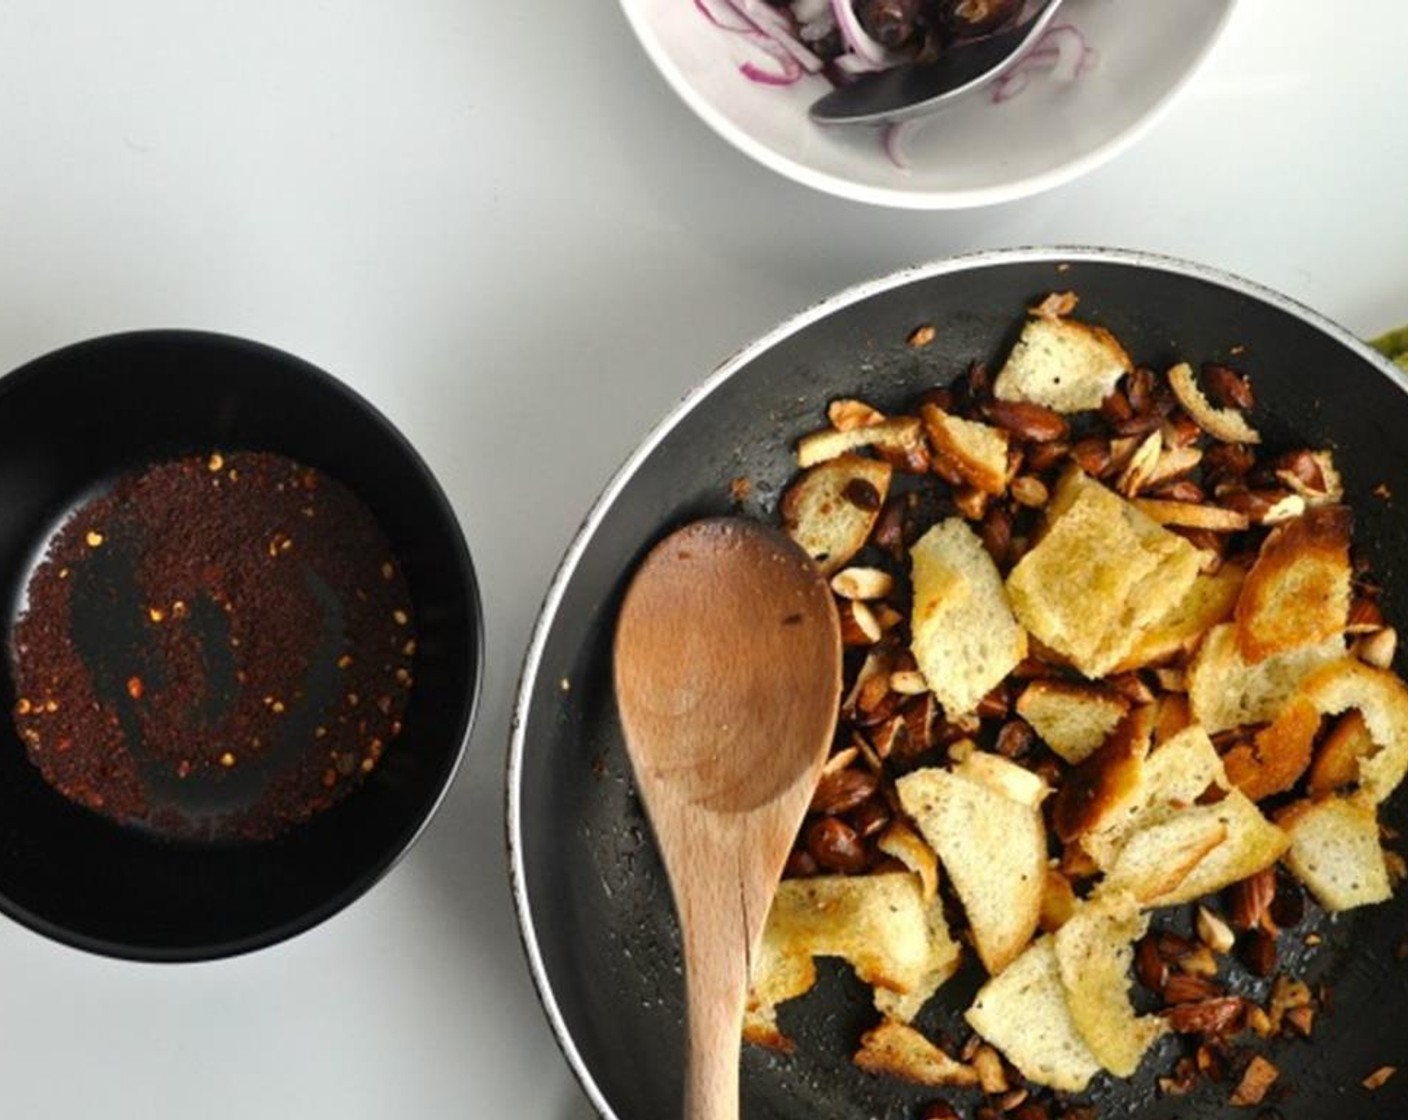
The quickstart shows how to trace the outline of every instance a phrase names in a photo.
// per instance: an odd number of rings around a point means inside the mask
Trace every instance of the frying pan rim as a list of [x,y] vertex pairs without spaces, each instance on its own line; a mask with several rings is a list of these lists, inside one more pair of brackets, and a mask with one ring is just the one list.
[[505,833],[512,899],[521,942],[535,990],[558,1046],[587,1097],[603,1120],[620,1120],[595,1081],[567,1027],[544,964],[527,890],[521,838],[521,786],[527,722],[544,652],[563,598],[581,559],[608,512],[659,444],[716,390],[760,356],[815,323],[868,298],[935,277],[1001,265],[1081,263],[1106,264],[1165,273],[1201,281],[1259,301],[1295,317],[1357,355],[1408,395],[1408,374],[1329,317],[1272,288],[1230,272],[1182,258],[1141,250],[1087,246],[1025,246],[973,252],[910,266],[850,286],[803,309],[727,357],[665,414],[610,478],[576,530],[547,588],[524,655],[511,722],[505,777]]

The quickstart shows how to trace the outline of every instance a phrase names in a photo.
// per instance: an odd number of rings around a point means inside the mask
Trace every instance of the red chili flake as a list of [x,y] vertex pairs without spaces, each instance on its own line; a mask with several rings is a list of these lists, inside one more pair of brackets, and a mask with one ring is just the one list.
[[[355,787],[400,729],[406,704],[413,665],[414,629],[408,589],[382,532],[362,502],[337,482],[280,455],[224,451],[169,462],[121,478],[108,493],[79,508],[56,535],[27,589],[28,608],[14,627],[16,721],[33,765],[65,796],[113,819],[170,836],[265,840],[329,807]],[[358,695],[388,696],[391,701],[355,724],[336,718]],[[389,666],[381,651],[398,651]]]

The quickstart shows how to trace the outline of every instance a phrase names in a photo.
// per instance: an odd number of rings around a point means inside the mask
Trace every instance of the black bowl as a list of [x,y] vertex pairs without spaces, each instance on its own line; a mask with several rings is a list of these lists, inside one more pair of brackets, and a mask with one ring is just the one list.
[[[0,910],[47,936],[84,949],[121,957],[167,961],[209,959],[257,949],[307,929],[356,899],[395,863],[429,820],[459,764],[478,695],[482,661],[482,622],[474,570],[455,516],[427,467],[396,429],[359,396],[327,374],[284,353],[239,339],[197,332],[153,331],[118,335],[81,343],[33,361],[0,381],[0,592],[15,611],[40,547],[65,514],[118,474],[182,455],[244,449],[277,452],[323,471],[353,490],[374,514],[402,565],[418,620],[416,675],[402,734],[375,770],[341,803],[272,841],[238,844],[172,840],[112,822],[64,799],[33,768],[10,720],[0,718]],[[0,693],[6,709],[16,701],[7,657]]]
[[[1400,503],[1408,491],[1408,378],[1345,331],[1276,293],[1200,266],[1134,253],[1100,250],[1033,249],[998,252],[941,262],[854,288],[793,318],[724,364],[646,438],[590,511],[547,596],[524,666],[508,769],[508,821],[515,900],[529,962],[553,1030],[592,1103],[609,1120],[653,1120],[681,1113],[684,1050],[682,961],[670,892],[633,784],[611,689],[611,643],[620,596],[646,549],[667,531],[690,519],[731,512],[736,477],[753,484],[740,512],[773,521],[778,494],[795,472],[794,440],[819,424],[829,399],[857,394],[888,410],[1010,348],[1025,309],[1050,292],[1071,289],[1081,296],[1079,315],[1109,327],[1137,359],[1166,367],[1176,359],[1226,361],[1250,372],[1258,395],[1257,423],[1273,448],[1332,445],[1356,518],[1356,537],[1384,588],[1383,609],[1392,621],[1408,617],[1408,525]],[[1408,890],[1391,902],[1343,915],[1328,930],[1311,979],[1334,986],[1336,1014],[1316,1023],[1314,1045],[1277,1045],[1271,1052],[1293,1094],[1279,1108],[1300,1120],[1399,1120],[1408,1115],[1408,1078],[1402,1074],[1372,1094],[1359,1081],[1381,1064],[1401,1064],[1408,972],[1393,956],[1408,927]],[[863,1075],[850,1062],[857,1039],[876,1013],[847,970],[823,962],[818,990],[780,1009],[780,1022],[798,1045],[789,1057],[745,1047],[742,1076],[743,1115],[751,1120],[846,1116],[910,1120],[943,1091]],[[1231,1086],[1205,1083],[1191,1096],[1160,1099],[1155,1076],[1173,1067],[1172,1037],[1132,1080],[1096,1082],[1101,1117],[1198,1120],[1249,1114],[1226,1104]],[[978,969],[971,969],[939,991],[923,1022],[961,1039]],[[1385,805],[1386,823],[1408,832],[1407,787]],[[915,349],[905,338],[925,322],[938,328],[931,346]]]

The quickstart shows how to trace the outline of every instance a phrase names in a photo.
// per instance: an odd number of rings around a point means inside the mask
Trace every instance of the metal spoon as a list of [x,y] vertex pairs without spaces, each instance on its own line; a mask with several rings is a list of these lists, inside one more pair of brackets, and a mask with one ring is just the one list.
[[954,45],[932,62],[909,63],[863,75],[821,97],[810,107],[810,119],[823,124],[873,124],[896,123],[933,113],[969,93],[988,85],[1014,66],[1049,25],[1063,0],[1027,0],[1023,10],[1009,27],[992,35]]
[[685,1115],[691,1120],[737,1120],[742,1016],[750,965],[788,853],[810,801],[833,737],[841,686],[841,640],[837,611],[826,581],[809,557],[788,538],[758,522],[725,518],[695,522],[668,537],[651,551],[628,587],[617,624],[614,651],[615,690],[633,770],[673,890],[683,938],[689,1037]]

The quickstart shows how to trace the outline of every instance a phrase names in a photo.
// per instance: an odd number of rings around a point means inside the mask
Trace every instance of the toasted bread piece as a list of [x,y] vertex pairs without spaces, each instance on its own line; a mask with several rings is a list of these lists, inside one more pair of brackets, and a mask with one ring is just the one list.
[[1043,932],[1055,932],[1072,916],[1078,903],[1070,878],[1056,867],[1048,867],[1045,888],[1043,894],[1040,927]]
[[1370,804],[1379,804],[1393,792],[1408,773],[1408,686],[1390,671],[1366,665],[1356,660],[1346,658],[1318,670],[1303,681],[1300,693],[1323,715],[1337,715],[1351,709],[1359,708],[1375,750],[1359,760],[1359,790]]
[[812,558],[828,577],[839,571],[867,541],[888,491],[893,468],[883,462],[851,455],[842,455],[810,468],[797,479],[782,496],[779,507],[783,528]]
[[1256,664],[1270,656],[1313,645],[1344,633],[1348,620],[1352,571],[1349,554],[1353,518],[1347,507],[1328,505],[1308,510],[1304,515],[1276,527],[1267,537],[1247,577],[1235,609],[1237,648],[1246,664]]
[[1307,453],[1313,465],[1309,482],[1293,469],[1276,469],[1276,476],[1285,486],[1303,499],[1311,507],[1342,502],[1344,495],[1343,478],[1334,463],[1332,453],[1327,449]]
[[898,996],[922,990],[926,997],[956,969],[961,951],[949,935],[939,908],[925,905],[919,878],[905,870],[858,877],[832,876],[785,880],[779,885],[753,965],[745,1017],[744,1037],[754,1042],[775,1047],[787,1047],[776,1023],[776,1005],[806,993],[816,981],[814,957],[840,957],[850,962],[861,981]]
[[[1136,831],[1124,845],[1101,890],[1126,890],[1151,906],[1169,906],[1197,899],[1248,877],[1274,864],[1289,846],[1289,839],[1281,829],[1267,820],[1244,794],[1234,789],[1216,804],[1197,805],[1166,814],[1160,821]],[[1225,839],[1209,848],[1172,887],[1162,880],[1201,843],[1217,833],[1218,824],[1225,828]],[[1150,889],[1151,882],[1159,882],[1162,889]]]
[[1041,739],[1065,761],[1074,764],[1084,761],[1106,740],[1129,709],[1129,702],[1117,694],[1098,686],[1052,679],[1040,679],[1029,684],[1017,700],[1016,712],[1031,725]]
[[977,1033],[1003,1053],[1027,1080],[1061,1091],[1082,1092],[1101,1068],[1079,1033],[1069,1009],[1052,936],[1047,934],[1031,944],[1021,956],[982,987],[964,1017]]
[[914,1019],[936,991],[956,973],[961,962],[962,949],[952,936],[944,915],[942,901],[936,899],[926,903],[926,917],[929,929],[929,967],[907,991],[900,991],[881,985],[874,986],[872,995],[875,1007],[885,1018],[896,1022],[907,1023]]
[[1111,671],[1117,673],[1162,663],[1192,649],[1208,630],[1231,617],[1246,575],[1243,569],[1233,564],[1225,564],[1215,574],[1198,576],[1181,599],[1150,627],[1138,635],[1128,653]]
[[1002,429],[948,414],[934,404],[924,404],[921,409],[921,418],[934,452],[967,482],[987,494],[1000,495],[1006,490],[1008,479],[1008,433]]
[[1241,656],[1237,648],[1235,624],[1223,622],[1209,630],[1188,670],[1188,692],[1193,719],[1212,734],[1236,727],[1273,720],[1310,671],[1344,657],[1344,639],[1333,636],[1316,645],[1275,654],[1251,666]]
[[1149,804],[1160,818],[1168,810],[1176,810],[1193,804],[1213,787],[1227,788],[1227,780],[1220,757],[1205,731],[1197,725],[1191,725],[1151,752],[1147,758],[1146,771],[1151,795]]
[[1152,737],[1155,748],[1167,742],[1191,724],[1191,714],[1187,694],[1167,692],[1159,696],[1156,703],[1157,711]]
[[1321,715],[1312,703],[1298,695],[1292,697],[1274,721],[1255,735],[1251,742],[1237,745],[1223,757],[1228,780],[1253,801],[1260,801],[1275,794],[1291,789],[1310,766],[1313,754],[1313,745],[1320,728]]
[[1323,797],[1358,783],[1360,761],[1376,752],[1376,748],[1362,713],[1356,709],[1351,709],[1341,717],[1320,744],[1309,773],[1306,790],[1311,798]]
[[1038,926],[1046,873],[1047,843],[1039,805],[1026,804],[993,789],[990,784],[936,768],[915,771],[899,779],[895,785],[903,808],[935,851],[967,914],[978,954],[989,973],[998,974],[1023,950]]
[[1137,1016],[1130,1001],[1133,942],[1147,932],[1148,919],[1133,896],[1111,893],[1080,905],[1054,936],[1054,947],[1071,1018],[1092,1055],[1103,1067],[1120,1078],[1132,1076],[1151,1045],[1168,1030],[1166,1021],[1158,1016]]
[[904,452],[922,443],[921,425],[915,417],[902,416],[879,419],[871,423],[843,429],[829,428],[810,433],[798,440],[797,451],[798,467],[805,469],[833,459],[863,447],[872,446]]
[[939,871],[936,853],[919,835],[902,820],[893,820],[875,840],[876,848],[881,852],[898,860],[920,878],[923,900],[926,906],[932,906],[936,902],[939,882]]
[[1052,823],[1058,836],[1065,844],[1080,840],[1083,845],[1096,841],[1104,831],[1121,826],[1129,814],[1138,811],[1148,797],[1144,765],[1150,746],[1153,722],[1152,706],[1145,705],[1131,710],[1105,742],[1066,776],[1053,802]]
[[1043,537],[1019,560],[1006,584],[1016,617],[1037,639],[1070,661],[1086,677],[1102,677],[1126,657],[1141,635],[1180,602],[1198,576],[1199,552],[1186,540],[1163,529],[1127,502],[1076,469],[1059,483]]
[[[1212,786],[1226,786],[1221,760],[1206,734],[1193,724],[1150,753],[1149,749],[1150,707],[1135,710],[1110,741],[1088,761],[1067,777],[1054,807],[1053,820],[1060,836],[1067,841],[1076,839],[1099,868],[1110,869],[1130,835],[1192,804]],[[1067,798],[1087,806],[1084,814],[1076,817],[1068,807]]]
[[1152,826],[1133,833],[1123,844],[1109,874],[1096,891],[1097,898],[1108,891],[1132,896],[1142,905],[1148,906],[1178,890],[1193,871],[1216,848],[1227,840],[1229,833],[1227,822],[1212,814],[1199,811],[1177,813]]
[[976,534],[961,518],[951,518],[932,527],[911,549],[913,593],[912,650],[919,668],[950,720],[966,715],[1027,655],[1026,635],[1013,616],[998,569]]
[[1049,788],[1041,776],[1001,755],[987,751],[975,750],[954,767],[953,774],[977,783],[1022,805],[1037,808],[1049,793]]
[[1213,532],[1231,533],[1244,531],[1251,525],[1250,519],[1246,514],[1220,506],[1154,498],[1138,498],[1134,500],[1136,508],[1162,526],[1172,526],[1201,529]]
[[979,1079],[973,1067],[957,1061],[912,1027],[887,1019],[862,1035],[860,1048],[853,1059],[857,1066],[871,1074],[893,1076],[912,1083],[930,1086],[973,1086]]
[[1168,380],[1179,403],[1204,432],[1223,442],[1256,444],[1260,442],[1260,436],[1248,423],[1241,413],[1233,409],[1214,408],[1197,384],[1193,371],[1187,363],[1180,363],[1169,370]]
[[1379,826],[1373,806],[1356,798],[1330,797],[1322,800],[1297,802],[1281,812],[1277,819],[1292,841],[1285,863],[1328,911],[1341,911],[1385,901],[1393,895],[1380,837]]
[[1111,392],[1122,375],[1134,368],[1129,355],[1109,331],[1075,320],[1044,315],[1028,318],[1021,335],[994,382],[994,395],[1000,400],[1033,402],[1064,413],[1095,410]]

